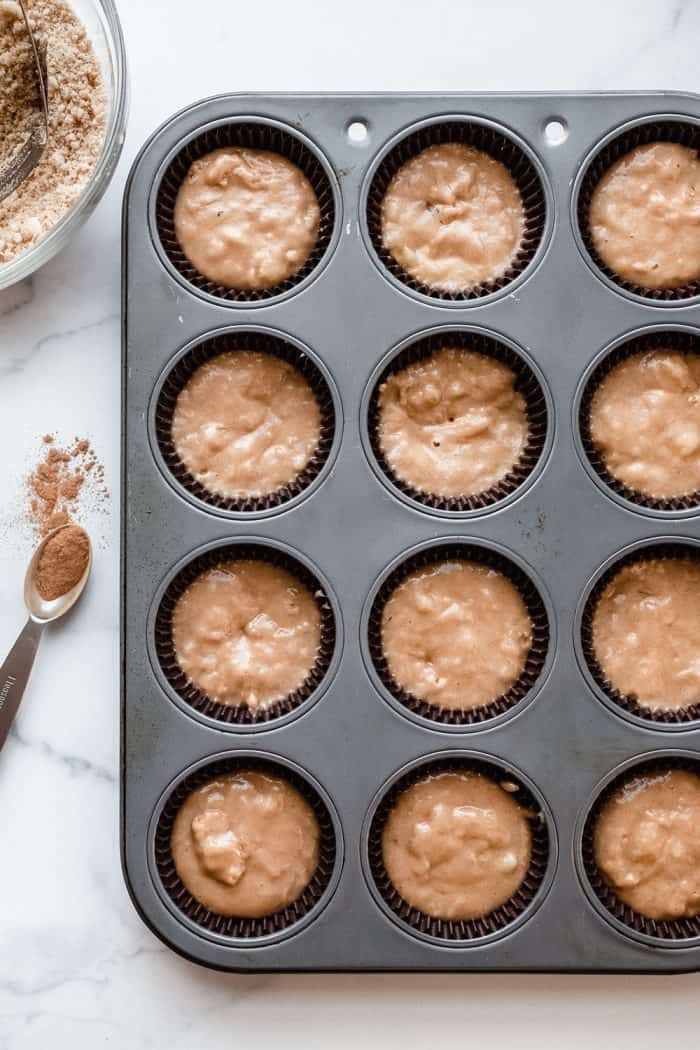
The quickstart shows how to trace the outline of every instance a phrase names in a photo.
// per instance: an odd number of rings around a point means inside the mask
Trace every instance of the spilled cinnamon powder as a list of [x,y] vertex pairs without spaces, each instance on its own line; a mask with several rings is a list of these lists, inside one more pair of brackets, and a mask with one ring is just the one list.
[[27,513],[29,523],[38,535],[43,536],[59,526],[73,522],[78,515],[80,497],[86,484],[90,485],[92,500],[98,505],[107,502],[109,495],[104,478],[104,470],[88,440],[76,438],[66,447],[58,446],[51,434],[45,434],[42,440],[42,447],[39,461],[27,477],[28,504]]
[[84,529],[76,525],[68,525],[49,538],[41,554],[37,568],[36,583],[37,589],[42,598],[47,601],[52,601],[66,594],[81,580],[89,561],[90,547],[88,536]]

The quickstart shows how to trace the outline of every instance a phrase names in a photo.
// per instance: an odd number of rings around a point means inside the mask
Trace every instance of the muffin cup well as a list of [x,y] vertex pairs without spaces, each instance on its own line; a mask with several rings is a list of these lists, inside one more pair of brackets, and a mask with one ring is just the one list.
[[[553,848],[547,820],[541,803],[515,773],[487,758],[447,754],[416,764],[391,785],[381,798],[372,816],[367,836],[367,858],[369,873],[379,896],[388,910],[404,924],[421,936],[446,942],[463,942],[478,941],[505,933],[527,912],[545,881]],[[496,783],[507,783],[514,799],[528,812],[532,840],[530,864],[525,878],[514,895],[500,907],[480,918],[465,920],[448,920],[435,918],[413,907],[403,899],[392,883],[384,865],[382,842],[386,821],[399,795],[408,788],[429,776],[448,772],[462,773],[470,772],[482,774]]]
[[[171,160],[162,176],[155,199],[155,222],[156,232],[164,251],[172,266],[189,284],[211,296],[230,302],[253,303],[271,299],[283,295],[307,279],[320,263],[330,246],[336,221],[336,202],[333,186],[326,167],[302,138],[278,123],[253,119],[225,122],[207,128],[184,144]],[[215,150],[229,147],[239,147],[266,150],[280,154],[296,165],[308,179],[317,197],[320,210],[319,230],[315,246],[306,261],[296,273],[274,287],[248,290],[230,288],[212,281],[197,271],[180,246],[175,232],[174,211],[178,192],[193,161]]]
[[[367,626],[368,651],[379,680],[390,695],[411,713],[431,722],[452,726],[481,724],[505,714],[514,708],[533,690],[544,669],[550,642],[550,626],[548,614],[541,594],[527,573],[504,555],[493,549],[473,543],[450,540],[432,545],[411,555],[394,568],[381,584],[371,605]],[[381,623],[384,607],[399,584],[414,571],[449,559],[475,562],[501,572],[518,590],[525,603],[532,625],[532,643],[521,674],[508,691],[488,704],[473,708],[449,708],[431,704],[402,689],[393,679],[383,652],[381,633]]]
[[[153,415],[154,435],[165,467],[174,480],[196,499],[220,511],[239,514],[260,513],[285,505],[299,496],[314,483],[329,459],[334,440],[337,420],[334,399],[329,386],[319,367],[300,347],[278,335],[262,331],[236,330],[204,339],[182,355],[167,374],[158,392]],[[194,478],[178,455],[172,436],[172,423],[178,396],[198,368],[222,352],[255,351],[272,355],[290,364],[306,379],[318,403],[320,414],[319,442],[315,451],[302,471],[290,482],[276,491],[265,495],[237,498],[224,496],[211,491]]]
[[596,656],[593,640],[593,620],[597,605],[606,586],[618,573],[625,566],[646,561],[665,559],[682,559],[688,561],[700,561],[700,548],[681,541],[668,540],[656,542],[635,548],[614,561],[597,580],[586,600],[581,616],[580,633],[581,650],[592,679],[600,691],[625,713],[648,723],[681,727],[685,724],[700,720],[700,703],[677,710],[653,710],[642,705],[633,697],[622,693],[607,680]]
[[624,155],[635,148],[657,142],[676,143],[696,150],[700,149],[700,126],[680,117],[637,124],[619,133],[599,148],[588,161],[581,178],[575,203],[576,220],[583,247],[596,267],[607,279],[633,295],[656,302],[674,302],[692,298],[700,294],[700,281],[694,281],[680,287],[663,289],[645,288],[618,275],[600,258],[594,246],[590,231],[589,214],[593,193],[603,175]]
[[[368,187],[366,207],[367,230],[376,255],[385,268],[394,278],[414,291],[434,299],[459,302],[483,298],[505,288],[523,273],[534,259],[544,236],[547,214],[547,204],[543,182],[534,162],[517,142],[497,127],[474,120],[449,119],[427,124],[406,135],[381,159]],[[404,270],[383,244],[381,228],[382,201],[393,177],[406,162],[428,147],[448,143],[460,143],[486,153],[507,167],[521,194],[525,217],[523,238],[518,252],[508,269],[501,277],[457,292],[436,288],[423,283]]]
[[[188,775],[178,783],[165,802],[159,815],[155,831],[155,869],[163,890],[178,912],[202,930],[216,936],[253,942],[257,939],[269,939],[289,932],[315,908],[332,883],[339,850],[333,819],[325,802],[307,779],[286,765],[260,756],[237,755],[223,758],[205,765]],[[193,897],[178,875],[171,850],[171,840],[174,823],[178,812],[190,793],[216,777],[243,771],[261,772],[281,777],[297,789],[311,807],[317,819],[320,833],[318,866],[311,880],[298,899],[276,913],[257,918],[245,918],[221,915],[211,911]]]
[[[549,423],[547,401],[542,385],[526,361],[515,351],[495,337],[466,329],[451,329],[432,333],[416,339],[392,358],[377,378],[368,403],[367,422],[370,447],[378,465],[393,485],[409,498],[433,509],[455,512],[476,511],[489,507],[505,499],[521,487],[536,469],[541,460],[546,442]],[[389,376],[416,362],[430,357],[434,352],[447,347],[456,347],[477,352],[507,365],[516,374],[515,388],[525,399],[529,430],[526,444],[516,464],[499,482],[483,492],[460,496],[443,496],[424,492],[401,480],[388,464],[382,452],[379,432],[380,416],[380,388]]]
[[582,394],[578,411],[578,422],[581,445],[591,467],[609,489],[623,499],[649,510],[672,512],[685,511],[700,506],[700,491],[677,497],[659,498],[650,496],[631,488],[613,476],[608,469],[603,455],[596,447],[592,438],[590,416],[593,399],[598,388],[616,366],[626,359],[637,354],[662,349],[668,349],[689,355],[700,354],[700,336],[692,332],[662,331],[657,330],[628,339],[606,354],[590,375]]
[[[263,726],[287,715],[301,706],[316,692],[329,670],[336,646],[336,621],[330,600],[319,580],[311,570],[280,548],[250,542],[233,543],[216,547],[200,554],[187,563],[167,586],[158,606],[154,626],[154,647],[159,666],[171,689],[195,711],[208,718],[234,726]],[[203,572],[215,568],[224,561],[250,559],[263,561],[290,572],[313,594],[320,613],[320,647],[313,667],[302,685],[284,698],[268,706],[252,709],[246,705],[230,706],[214,701],[190,682],[178,664],[173,643],[172,620],[177,602],[190,584]]]
[[641,776],[678,769],[700,775],[700,760],[695,760],[685,755],[659,755],[630,765],[606,784],[593,801],[584,820],[580,843],[582,869],[596,902],[609,914],[619,927],[625,928],[634,934],[668,942],[677,942],[700,937],[700,914],[691,918],[682,918],[675,920],[654,920],[643,915],[621,901],[596,863],[594,845],[595,825],[602,808],[620,786]]

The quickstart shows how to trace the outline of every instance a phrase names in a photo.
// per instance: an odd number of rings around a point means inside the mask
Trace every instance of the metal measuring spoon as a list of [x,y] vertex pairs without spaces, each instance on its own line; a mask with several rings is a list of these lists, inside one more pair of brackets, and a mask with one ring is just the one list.
[[51,601],[43,600],[36,586],[36,578],[40,557],[48,541],[69,525],[63,525],[48,534],[34,552],[26,573],[24,587],[24,601],[29,614],[29,619],[0,669],[0,750],[5,743],[29,679],[44,627],[62,616],[73,607],[84,590],[92,565],[92,547],[88,536],[89,551],[87,565],[79,582],[63,595]]

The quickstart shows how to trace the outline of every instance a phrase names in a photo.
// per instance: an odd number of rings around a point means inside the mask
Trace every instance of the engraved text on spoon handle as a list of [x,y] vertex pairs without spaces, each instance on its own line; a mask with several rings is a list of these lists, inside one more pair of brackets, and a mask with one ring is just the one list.
[[29,619],[0,669],[0,749],[2,748],[8,735],[28,681],[42,634],[43,626]]

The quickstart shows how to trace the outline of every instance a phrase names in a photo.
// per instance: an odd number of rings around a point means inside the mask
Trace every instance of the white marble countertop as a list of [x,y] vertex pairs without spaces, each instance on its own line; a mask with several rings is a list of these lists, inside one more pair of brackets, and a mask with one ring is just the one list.
[[0,511],[0,653],[8,648],[23,621],[21,584],[30,541],[15,525],[18,485],[45,431],[91,436],[113,493],[110,516],[99,523],[102,538],[89,591],[72,621],[48,632],[14,732],[0,758],[0,1050],[103,1046],[200,1050],[255,1041],[257,1047],[350,1047],[359,1039],[384,1049],[463,1044],[529,1048],[655,1047],[670,1034],[683,1046],[696,1039],[700,977],[642,978],[499,976],[328,976],[235,977],[207,972],[176,957],[143,926],[127,898],[120,871],[118,837],[118,487],[120,406],[120,200],[128,166],[147,133],[178,108],[208,94],[246,90],[446,90],[699,89],[700,0],[591,0],[577,5],[554,0],[496,0],[478,4],[447,0],[271,1],[247,6],[224,0],[120,0],[131,73],[131,117],[124,157],[108,195],[73,244],[33,279],[0,296],[0,482],[6,497]]

